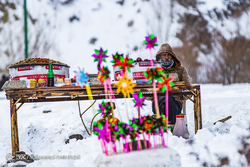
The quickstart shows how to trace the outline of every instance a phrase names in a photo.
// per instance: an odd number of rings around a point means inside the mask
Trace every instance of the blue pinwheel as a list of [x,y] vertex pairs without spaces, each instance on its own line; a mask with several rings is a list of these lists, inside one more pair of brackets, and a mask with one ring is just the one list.
[[89,85],[88,80],[89,82],[89,77],[87,73],[84,72],[84,68],[82,71],[79,67],[79,71],[77,71],[79,72],[75,71],[76,75],[76,81],[82,89],[84,86],[88,86]]

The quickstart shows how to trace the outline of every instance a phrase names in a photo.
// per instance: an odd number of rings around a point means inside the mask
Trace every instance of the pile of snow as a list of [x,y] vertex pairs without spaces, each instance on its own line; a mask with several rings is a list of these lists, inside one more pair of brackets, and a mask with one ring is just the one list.
[[[238,165],[247,166],[247,161],[244,153],[243,144],[250,142],[245,138],[250,135],[249,130],[250,114],[250,84],[236,84],[228,86],[224,86],[219,84],[201,85],[201,93],[203,129],[199,130],[197,134],[194,134],[194,125],[193,102],[187,101],[187,117],[190,139],[179,138],[169,133],[167,141],[169,147],[177,152],[181,158],[181,163],[183,167],[199,167],[203,165],[219,165],[223,162],[229,164],[229,166],[240,166]],[[96,136],[88,136],[82,124],[79,116],[77,102],[56,102],[52,103],[35,103],[25,104],[18,110],[18,125],[20,150],[25,152],[30,155],[39,156],[56,156],[61,157],[71,155],[74,159],[39,160],[27,165],[28,167],[37,166],[94,166],[95,160],[102,151],[101,145]],[[5,93],[0,91],[0,104],[1,108],[0,125],[0,165],[4,165],[6,162],[5,156],[11,152],[11,143],[9,101],[5,99]],[[123,121],[126,121],[136,115],[135,109],[126,113],[126,103],[130,109],[132,106],[131,98],[126,101],[122,100],[116,100],[116,105],[115,116]],[[96,103],[93,108],[84,115],[84,119],[89,127],[91,119],[98,107]],[[71,134],[80,134],[85,138],[82,140],[70,139],[68,144],[64,144]],[[142,111],[142,115],[152,114],[151,107],[151,102],[147,101],[147,105]],[[213,122],[231,115],[233,117],[224,123],[219,122],[214,125]],[[88,101],[81,101],[81,107],[82,111],[92,104]],[[52,112],[44,114],[43,110],[51,110]],[[18,162],[11,165],[22,164],[24,162]]]

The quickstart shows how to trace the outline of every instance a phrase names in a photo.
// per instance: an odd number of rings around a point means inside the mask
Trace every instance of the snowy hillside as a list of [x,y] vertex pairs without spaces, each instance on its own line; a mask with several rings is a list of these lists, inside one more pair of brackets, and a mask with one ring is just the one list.
[[[146,35],[153,33],[158,37],[159,45],[166,42],[170,43],[173,47],[178,47],[184,44],[176,35],[183,27],[184,24],[179,20],[186,14],[190,14],[204,18],[208,23],[205,27],[212,35],[215,27],[219,30],[228,38],[237,35],[237,31],[240,26],[240,34],[248,37],[249,31],[249,12],[245,11],[241,17],[236,19],[222,17],[224,18],[220,21],[216,16],[214,11],[222,12],[226,7],[229,2],[222,0],[197,1],[196,9],[191,6],[184,7],[183,2],[178,0],[174,1],[155,0],[151,2],[149,1],[137,0],[95,0],[89,1],[75,0],[67,5],[62,5],[64,1],[48,0],[36,0],[27,2],[27,8],[33,20],[29,19],[29,47],[30,53],[36,40],[36,34],[41,32],[42,37],[41,42],[47,41],[54,47],[47,53],[42,54],[42,50],[33,56],[47,57],[59,60],[71,66],[70,72],[73,77],[73,71],[79,67],[84,68],[90,73],[97,73],[96,67],[91,56],[95,50],[101,47],[105,50],[108,50],[108,56],[117,52],[126,54],[130,54],[130,57],[135,58],[139,57],[148,58],[148,53],[142,43]],[[16,3],[16,10],[10,10],[10,16],[18,16],[19,20],[15,21],[15,17],[10,17],[10,24],[4,24],[1,36],[4,44],[0,50],[3,59],[5,63],[0,64],[0,68],[3,68],[6,63],[10,64],[24,58],[22,48],[17,51],[18,55],[16,58],[11,58],[6,55],[5,49],[11,52],[19,47],[18,42],[23,41],[23,18],[22,3]],[[203,63],[212,59],[201,53],[198,60]],[[158,45],[153,52],[153,56],[159,48]],[[215,49],[211,54],[216,53],[216,48],[212,48]],[[202,42],[203,48],[207,48]],[[161,19],[159,20],[158,14],[160,14]],[[212,11],[210,16],[207,14]],[[198,26],[194,24],[193,27]],[[7,40],[6,44],[4,39]],[[110,63],[107,64],[111,67]]]
[[[250,142],[247,138],[250,134],[249,132],[250,120],[249,116],[250,108],[250,84],[236,84],[229,86],[225,86],[217,84],[212,85],[201,85],[203,129],[194,134],[193,111],[193,103],[187,102],[187,118],[190,137],[188,140],[174,136],[170,132],[167,143],[169,147],[177,151],[181,158],[182,167],[199,167],[204,165],[209,166],[219,166],[224,163],[231,167],[247,166],[246,154],[248,155],[246,151]],[[30,155],[42,156],[65,155],[73,155],[80,156],[80,159],[72,160],[39,160],[27,165],[28,167],[37,166],[81,166],[92,167],[96,158],[101,152],[101,145],[96,136],[89,137],[84,128],[81,122],[78,111],[77,102],[70,102],[64,103],[56,102],[44,104],[39,103],[29,104],[25,104],[18,112],[19,139],[20,149]],[[10,118],[9,115],[9,101],[5,100],[4,92],[0,92],[0,99],[1,113],[0,120],[0,166],[6,163],[5,156],[11,152]],[[134,112],[130,111],[128,117],[126,113],[124,100],[117,100],[116,105],[119,108],[115,110],[115,116],[120,118],[118,112],[121,112],[123,122],[133,116]],[[91,118],[98,107],[97,103],[92,110],[88,111],[84,118],[88,125]],[[85,138],[81,140],[70,139],[68,144],[64,144],[71,134],[80,134]],[[150,101],[142,112],[143,115],[152,114]],[[233,116],[227,122],[213,124],[214,122],[228,116]],[[84,110],[91,103],[83,100],[80,107]],[[50,113],[43,113],[43,111],[48,109],[53,111]],[[128,106],[132,105],[130,99],[127,100]]]

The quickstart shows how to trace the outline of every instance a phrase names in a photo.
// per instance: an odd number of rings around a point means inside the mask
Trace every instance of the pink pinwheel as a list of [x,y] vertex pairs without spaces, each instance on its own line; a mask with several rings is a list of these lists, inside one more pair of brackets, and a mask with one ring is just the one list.
[[100,48],[100,50],[95,49],[95,54],[94,54],[91,56],[95,58],[94,61],[94,62],[98,61],[98,70],[101,66],[102,61],[106,62],[106,59],[104,59],[109,57],[106,55],[108,51],[107,50],[105,51],[104,52],[102,48]]
[[99,104],[99,107],[98,112],[101,113],[102,116],[106,118],[107,118],[110,113],[111,115],[111,109],[112,109],[110,105],[109,104],[109,103],[104,102],[106,101],[101,101],[103,102]]
[[144,97],[143,96],[142,92],[140,92],[138,96],[138,94],[133,94],[134,99],[131,100],[135,103],[134,107],[136,107],[137,105],[138,109],[138,116],[140,119],[141,121],[140,108],[144,107],[142,106],[146,104],[143,102],[147,99]]
[[140,92],[138,96],[138,94],[133,94],[133,99],[134,97],[133,102],[135,103],[134,107],[138,107],[142,108],[143,106],[144,104],[145,106],[144,102],[146,99],[147,98],[142,96],[144,95]]
[[153,48],[154,50],[154,46],[158,46],[157,42],[156,44],[157,40],[157,36],[156,38],[152,33],[150,36],[146,36],[145,38],[146,40],[142,42],[145,44],[146,44],[146,49],[151,48],[149,49]]
[[[156,38],[152,33],[150,36],[146,36],[145,38],[146,40],[142,42],[145,44],[146,44],[146,49],[150,48],[149,49],[150,53],[150,64],[152,68],[154,66],[153,61],[151,49],[152,47],[154,50],[154,46],[158,46],[157,42],[156,44],[157,40],[157,36]],[[153,84],[154,98],[155,102],[156,116],[159,117],[160,115],[158,104],[157,98],[156,87],[155,79],[153,79]]]

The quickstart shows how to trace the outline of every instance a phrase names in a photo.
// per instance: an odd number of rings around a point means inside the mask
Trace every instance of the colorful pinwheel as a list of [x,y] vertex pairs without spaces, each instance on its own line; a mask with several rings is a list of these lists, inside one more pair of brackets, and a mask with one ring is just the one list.
[[98,71],[99,69],[100,68],[101,68],[102,61],[106,62],[106,59],[104,59],[109,57],[106,55],[108,51],[106,50],[105,52],[101,47],[99,50],[95,49],[95,54],[94,54],[91,56],[95,58],[94,61],[94,62],[98,61]]
[[158,88],[162,88],[162,92],[165,92],[167,89],[167,87],[169,91],[171,91],[171,87],[174,86],[174,83],[172,82],[174,78],[175,77],[169,77],[168,74],[165,78],[165,76],[160,78],[158,85]]
[[100,68],[98,72],[98,78],[102,84],[103,84],[106,79],[111,77],[109,76],[110,72],[108,68],[108,66],[106,66],[101,68]]
[[138,96],[138,94],[133,94],[133,98],[135,98],[131,100],[135,103],[134,107],[136,107],[143,108],[141,107],[145,106],[144,100],[145,102],[146,98],[146,97],[143,96],[142,92],[140,92]]
[[125,74],[123,78],[119,78],[119,82],[115,84],[114,85],[118,87],[117,89],[117,93],[123,92],[121,93],[125,96],[123,97],[127,97],[127,95],[130,99],[130,97],[129,93],[133,93],[133,87],[137,86],[136,85],[135,83],[132,83],[132,79],[131,78],[129,79]]
[[165,75],[165,74],[162,67],[157,67],[157,66],[154,68],[148,68],[147,71],[144,71],[144,76],[151,82],[153,79],[160,80],[163,75]]
[[84,68],[82,71],[79,67],[79,71],[77,72],[78,71],[74,71],[76,74],[76,81],[79,85],[82,89],[84,87],[82,86],[90,85],[88,84],[89,78],[89,77],[87,73],[84,73]]
[[112,63],[114,63],[120,61],[121,57],[123,57],[123,54],[119,54],[118,52],[114,55],[112,55],[113,59],[111,62]]
[[149,49],[153,48],[154,50],[154,46],[158,46],[157,42],[156,44],[157,40],[157,36],[156,38],[152,33],[150,36],[146,36],[145,39],[146,40],[142,42],[145,44],[146,44],[146,49],[151,48]]
[[[127,136],[128,138],[129,136],[132,141],[139,141],[139,134],[145,134],[149,136],[149,139],[152,134],[154,138],[157,134],[162,136],[162,144],[165,148],[166,147],[163,133],[168,131],[167,130],[166,116],[162,115],[159,117],[155,117],[153,114],[152,116],[148,115],[149,116],[143,116],[140,118],[134,118],[131,120],[129,120],[129,124],[122,122],[115,118],[106,119],[106,122],[102,121],[98,123],[94,122],[93,131],[94,134],[98,136],[98,139],[102,141],[104,146],[103,145],[106,155],[107,155],[108,148],[108,144],[110,141],[113,145],[113,149],[115,153],[116,152],[116,148],[115,144],[116,140],[121,141],[123,141],[119,139],[123,139],[125,143],[123,144],[124,152],[129,152],[127,140]],[[154,139],[154,147],[157,148],[157,143]],[[138,152],[140,149],[139,144],[138,146]],[[151,145],[151,143],[148,148],[150,149]]]
[[132,60],[134,59],[129,59],[127,55],[125,58],[121,55],[120,56],[117,52],[117,54],[113,56],[113,61],[112,59],[111,63],[115,64],[112,66],[117,67],[120,69],[118,70],[123,70],[124,74],[126,71],[127,69],[130,73],[130,68],[134,66],[132,65],[134,61]]
[[99,104],[99,107],[98,112],[101,113],[102,116],[105,117],[106,117],[111,114],[111,109],[112,109],[109,103],[107,103],[104,101],[103,100],[101,104]]
[[153,86],[155,105],[156,112],[156,116],[159,117],[160,115],[158,104],[157,97],[156,87],[156,83],[155,80],[160,80],[161,78],[164,74],[163,68],[161,67],[155,66],[157,67],[149,68],[148,67],[147,71],[144,71],[144,75],[149,82],[153,81]]
[[168,123],[168,91],[171,91],[171,87],[175,84],[171,81],[173,81],[174,77],[170,77],[170,79],[168,74],[165,78],[164,74],[163,77],[161,77],[158,84],[158,88],[162,88],[162,92],[165,92],[165,102],[166,100],[165,107],[165,113],[167,120],[166,118],[166,123]]

